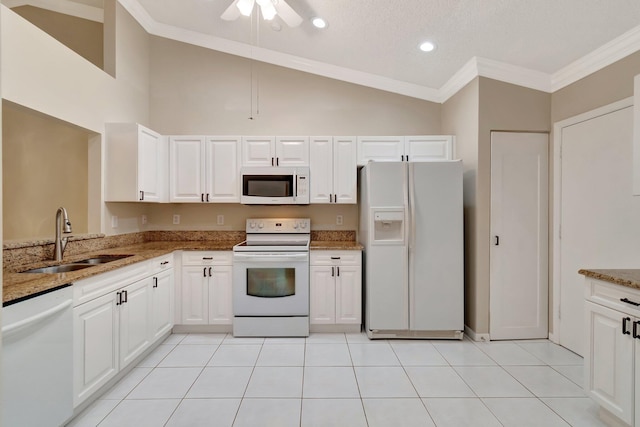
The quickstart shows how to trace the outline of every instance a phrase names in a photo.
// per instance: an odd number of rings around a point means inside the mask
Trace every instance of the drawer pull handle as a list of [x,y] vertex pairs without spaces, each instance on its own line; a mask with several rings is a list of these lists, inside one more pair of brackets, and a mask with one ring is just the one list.
[[332,255],[331,259],[334,260],[339,260],[342,258],[338,256],[339,257],[333,257]]
[[206,260],[213,260],[213,257],[204,257],[201,259]]
[[169,264],[169,261],[164,261],[160,263],[160,265],[164,265]]
[[631,319],[630,317],[626,317],[622,319],[622,334],[625,335],[631,335],[631,333],[627,328],[627,322],[632,320]]
[[627,298],[621,298],[620,301],[634,306],[640,306],[640,303],[638,303],[634,301],[630,300]]

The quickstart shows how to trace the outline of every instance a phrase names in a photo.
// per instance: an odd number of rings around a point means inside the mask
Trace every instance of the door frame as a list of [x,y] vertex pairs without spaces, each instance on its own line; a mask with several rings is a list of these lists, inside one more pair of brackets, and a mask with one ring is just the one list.
[[549,339],[556,344],[560,344],[560,326],[561,322],[560,315],[561,291],[561,243],[560,239],[561,231],[561,210],[562,196],[561,192],[562,178],[561,158],[562,132],[564,128],[624,109],[634,105],[634,97],[632,96],[621,100],[580,114],[554,123],[553,128],[552,148],[553,152],[553,199],[551,236],[552,246],[551,282],[553,301],[552,307],[553,313],[553,332],[549,331]]

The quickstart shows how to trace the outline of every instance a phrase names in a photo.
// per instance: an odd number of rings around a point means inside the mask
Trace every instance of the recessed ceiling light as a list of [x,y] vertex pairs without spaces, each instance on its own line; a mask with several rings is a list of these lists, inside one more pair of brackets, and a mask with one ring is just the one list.
[[421,44],[419,48],[423,51],[426,52],[430,52],[434,50],[435,48],[435,44],[431,42],[427,41]]
[[312,24],[317,28],[322,29],[326,28],[328,24],[327,23],[323,18],[319,17],[316,17],[312,18]]

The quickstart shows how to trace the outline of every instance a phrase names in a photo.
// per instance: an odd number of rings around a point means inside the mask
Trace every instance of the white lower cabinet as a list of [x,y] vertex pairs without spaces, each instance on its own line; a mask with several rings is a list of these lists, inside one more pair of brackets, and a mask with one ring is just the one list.
[[74,408],[79,405],[108,382],[172,328],[173,310],[173,279],[172,256],[153,259],[74,283]]
[[361,324],[361,294],[362,290],[361,281],[361,251],[312,251],[310,258],[310,324],[320,325],[339,324]]
[[73,309],[74,325],[74,407],[79,404],[105,384],[118,373],[119,362],[118,345],[119,347],[117,332],[118,328],[116,312],[117,312],[116,299],[113,294],[108,294],[81,305]]
[[597,280],[587,278],[587,300],[585,305],[586,319],[588,330],[585,357],[585,388],[588,395],[607,411],[628,425],[640,427],[639,417],[640,411],[639,375],[640,367],[640,310],[633,303],[640,303],[640,291]]
[[187,325],[231,325],[233,320],[232,303],[232,251],[199,252],[184,252],[182,258],[181,289],[181,315],[180,324]]

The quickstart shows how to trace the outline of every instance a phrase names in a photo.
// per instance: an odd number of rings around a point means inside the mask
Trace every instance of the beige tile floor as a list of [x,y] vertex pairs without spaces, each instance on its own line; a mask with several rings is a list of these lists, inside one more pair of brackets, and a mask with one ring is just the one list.
[[573,353],[546,340],[508,341],[478,343],[467,340],[459,341],[368,340],[364,334],[313,334],[307,338],[271,339],[242,339],[223,334],[173,334],[124,378],[71,422],[69,426],[136,426],[232,426],[377,427],[552,426],[605,426],[597,419],[597,407],[582,391],[583,359]]

